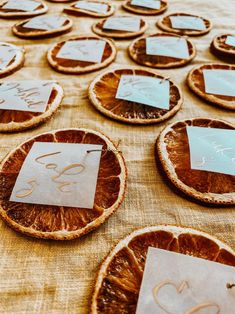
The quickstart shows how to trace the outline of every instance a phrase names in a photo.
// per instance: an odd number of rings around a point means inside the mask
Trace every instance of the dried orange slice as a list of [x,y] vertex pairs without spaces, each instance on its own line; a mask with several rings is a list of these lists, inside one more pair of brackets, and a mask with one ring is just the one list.
[[224,57],[229,59],[231,63],[234,62],[235,54],[235,46],[226,43],[227,38],[230,36],[234,37],[233,35],[227,34],[223,34],[221,35],[217,35],[213,40],[210,47],[212,53],[217,56],[217,57],[222,58]]
[[[79,74],[86,73],[98,70],[106,67],[115,60],[116,56],[116,48],[112,40],[108,39],[105,39],[93,36],[79,36],[57,43],[50,48],[47,54],[47,58],[49,63],[56,71],[64,73]],[[85,61],[73,60],[58,58],[57,55],[59,51],[62,47],[67,41],[78,41],[81,40],[98,40],[105,41],[105,47],[101,62],[99,63],[89,62]]]
[[2,8],[7,4],[8,0],[4,0],[6,1],[2,1],[0,5],[0,18],[7,18],[5,19],[13,18],[30,17],[46,13],[48,10],[48,8],[46,4],[40,1],[36,0],[33,0],[39,3],[39,6],[35,9],[32,11],[22,11],[18,9],[10,9]]
[[[102,113],[113,119],[132,124],[149,124],[162,122],[177,113],[183,102],[183,97],[179,88],[175,83],[159,74],[152,71],[138,68],[122,68],[103,73],[96,78],[90,85],[89,90],[89,97],[93,105]],[[122,75],[138,75],[159,78],[163,80],[167,79],[170,83],[170,110],[147,106],[143,104],[116,98],[117,89]]]
[[180,190],[189,196],[190,198],[198,200],[204,203],[227,205],[235,205],[235,176],[231,175],[207,171],[197,170],[191,169],[190,162],[190,156],[189,145],[186,128],[188,126],[192,126],[234,130],[235,126],[225,121],[205,118],[196,118],[182,121],[176,122],[166,127],[160,134],[156,143],[156,159],[158,164],[159,160],[161,167],[169,180]]
[[153,35],[148,36],[144,36],[133,41],[129,47],[129,54],[132,59],[137,63],[143,65],[151,67],[160,68],[170,68],[183,66],[191,62],[196,55],[196,50],[195,46],[190,40],[186,39],[189,53],[189,57],[186,59],[181,59],[167,56],[149,55],[146,52],[146,39],[150,37],[173,37],[180,38],[182,37],[174,34],[166,33],[158,33]]
[[[9,48],[11,50],[15,52],[15,54],[13,57],[6,66],[0,68],[0,78],[6,77],[6,76],[10,75],[18,70],[22,67],[23,67],[25,59],[25,53],[24,49],[23,49],[11,44],[3,42],[0,42],[0,48],[3,47]],[[2,56],[0,52],[0,59],[4,59],[4,55]]]
[[187,78],[187,82],[190,89],[200,97],[209,102],[218,106],[222,107],[226,109],[235,110],[235,97],[222,95],[208,94],[205,91],[205,86],[203,74],[203,70],[207,69],[216,70],[235,70],[235,65],[223,64],[209,63],[211,64],[205,64],[195,68],[190,71]]
[[13,132],[20,131],[34,127],[35,127],[47,121],[58,109],[61,103],[64,96],[63,90],[59,84],[55,83],[54,82],[51,94],[49,98],[47,106],[46,111],[41,113],[25,111],[11,110],[0,109],[0,132]]
[[70,14],[77,16],[82,16],[101,17],[101,18],[108,17],[114,14],[115,10],[113,6],[109,3],[108,2],[104,2],[93,0],[86,0],[85,2],[94,4],[98,3],[96,4],[106,5],[107,11],[105,12],[99,12],[95,10],[97,9],[90,9],[80,8],[76,7],[77,2],[73,4],[69,7],[64,8],[64,12]]
[[128,0],[122,5],[124,9],[133,13],[147,15],[157,15],[162,13],[167,10],[168,6],[168,5],[167,1],[163,0],[160,1],[160,8],[158,9],[154,9],[143,6],[135,5],[132,4],[132,0]]
[[[0,166],[0,203],[0,215],[6,222],[11,227],[15,230],[30,236],[46,239],[61,240],[70,240],[81,236],[96,228],[104,222],[120,205],[123,199],[126,186],[126,180],[127,174],[124,160],[121,153],[116,151],[115,145],[105,136],[93,130],[81,129],[63,129],[41,134],[25,142],[12,151],[3,161]],[[96,191],[94,205],[93,209],[43,205],[20,203],[10,202],[9,199],[13,188],[22,165],[34,142],[82,143],[87,144],[96,144],[103,145],[103,151],[101,157]]]
[[[157,22],[157,26],[164,31],[174,33],[181,35],[198,36],[200,36],[206,34],[210,31],[212,27],[212,23],[207,19],[206,18],[190,14],[182,13],[174,13],[164,17]],[[173,28],[171,22],[170,18],[175,16],[190,17],[200,18],[204,23],[205,27],[205,29],[203,30],[185,29]]]
[[159,225],[137,230],[118,243],[116,247],[112,250],[102,264],[98,274],[93,295],[91,309],[91,314],[118,314],[126,313],[130,314],[135,313],[147,254],[148,247],[153,247],[201,258],[208,260],[235,267],[235,252],[227,245],[206,233],[189,228],[185,228],[173,226],[163,226]]

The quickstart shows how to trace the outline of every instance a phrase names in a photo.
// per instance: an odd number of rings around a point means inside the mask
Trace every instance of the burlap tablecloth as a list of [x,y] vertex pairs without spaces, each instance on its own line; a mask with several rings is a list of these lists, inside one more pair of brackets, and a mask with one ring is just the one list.
[[[51,79],[59,81],[63,87],[66,95],[60,110],[52,120],[38,128],[22,133],[7,135],[0,134],[0,158],[4,156],[19,143],[37,134],[54,129],[72,127],[84,127],[102,131],[115,141],[122,140],[121,149],[126,160],[129,174],[126,197],[120,208],[108,221],[95,231],[75,241],[60,243],[29,238],[13,231],[0,220],[1,239],[0,244],[0,313],[87,313],[91,300],[91,295],[98,267],[109,251],[118,241],[135,229],[154,224],[174,224],[198,228],[214,235],[226,242],[235,249],[235,209],[209,208],[198,205],[176,194],[165,183],[156,168],[154,157],[154,143],[159,132],[165,124],[144,127],[127,125],[113,121],[99,114],[87,100],[87,86],[99,72],[79,76],[58,74],[47,65],[45,54],[50,45],[60,38],[30,41],[18,39],[11,34],[11,26],[16,22],[12,20],[0,20],[1,40],[24,46],[26,50],[26,60],[25,67],[7,79]],[[169,76],[182,87],[185,98],[183,108],[171,121],[199,116],[219,118],[235,123],[234,113],[211,106],[200,100],[188,90],[185,84],[186,73],[194,66],[210,61],[218,61],[209,51],[209,45],[213,37],[219,33],[234,31],[235,0],[170,0],[168,13],[180,11],[198,14],[211,19],[214,25],[213,29],[208,35],[191,39],[197,46],[197,56],[193,63],[180,69],[158,71]],[[118,49],[117,59],[109,68],[134,64],[127,55],[127,50],[130,40],[116,41]],[[92,34],[90,27],[96,19],[71,17],[75,23],[72,33],[61,37],[66,38],[74,34]],[[145,17],[149,24],[148,33],[158,32],[155,23],[159,17]],[[49,13],[61,12],[64,5],[46,2],[50,8]],[[118,9],[117,13],[125,13],[120,7],[122,1],[111,1]]]

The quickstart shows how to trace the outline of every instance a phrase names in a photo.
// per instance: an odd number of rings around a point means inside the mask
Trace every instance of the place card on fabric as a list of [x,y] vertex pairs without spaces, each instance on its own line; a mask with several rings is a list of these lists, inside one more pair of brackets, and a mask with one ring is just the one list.
[[16,55],[17,51],[17,49],[7,45],[0,45],[0,70],[1,70],[5,69]]
[[[102,145],[67,143],[57,143],[35,142],[27,156],[20,171],[11,195],[10,201],[16,202],[36,204],[89,208],[93,208],[97,182],[99,168],[102,149]],[[90,150],[97,150],[94,152],[86,152]]]
[[165,109],[169,109],[170,99],[170,84],[168,80],[164,80],[157,78],[138,75],[122,75],[117,89],[116,98],[139,103],[153,107]]
[[108,5],[103,3],[93,2],[82,1],[78,1],[75,5],[76,8],[87,10],[93,12],[99,13],[103,13],[103,14],[107,13],[108,9]]
[[139,6],[151,9],[156,9],[156,10],[160,9],[161,5],[161,1],[157,0],[132,0],[131,3],[131,5]]
[[170,16],[170,19],[172,27],[176,29],[182,29],[197,30],[201,31],[206,29],[206,26],[202,18],[194,16]]
[[8,0],[8,2],[2,7],[3,9],[16,10],[28,12],[31,12],[38,8],[41,4],[38,2],[31,0],[20,0],[22,1],[16,0]]
[[178,37],[167,36],[163,36],[161,37],[150,37],[146,38],[146,54],[149,55],[154,55],[172,57],[181,59],[185,59],[189,58],[189,52],[188,45],[186,39]]
[[164,314],[168,313],[181,314],[187,314],[200,313],[204,314],[233,313],[234,309],[235,295],[233,289],[228,289],[226,285],[235,279],[235,267],[225,265],[207,260],[173,252],[165,250],[149,247],[138,301],[136,314]]
[[217,70],[211,69],[213,70],[207,69],[209,70],[203,70],[203,74],[205,86],[205,92],[209,94],[221,95],[235,97],[235,70],[223,70],[219,69]]
[[29,81],[13,81],[0,83],[0,109],[11,110],[25,111],[36,112],[45,112],[52,90],[54,82],[53,81],[33,80]]
[[225,41],[226,44],[231,46],[235,47],[235,36],[227,36],[227,37]]
[[136,32],[140,30],[140,25],[141,21],[140,18],[132,17],[114,17],[107,19],[103,25],[103,29],[116,30],[134,32]]
[[38,29],[41,30],[52,30],[57,29],[63,26],[63,25],[67,19],[66,17],[56,16],[38,16],[33,18],[23,25],[24,28]]
[[226,174],[231,175],[235,175],[235,130],[212,128],[197,127],[191,126],[187,126],[187,132],[189,144],[191,169],[207,171]]
[[89,62],[100,63],[102,60],[106,43],[104,40],[72,40],[66,42],[59,51],[56,57],[59,58]]

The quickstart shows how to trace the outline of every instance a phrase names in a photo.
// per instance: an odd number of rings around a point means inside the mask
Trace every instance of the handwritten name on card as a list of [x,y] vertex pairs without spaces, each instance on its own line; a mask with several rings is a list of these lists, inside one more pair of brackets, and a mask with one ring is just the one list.
[[95,2],[80,1],[76,3],[75,7],[81,9],[87,10],[93,12],[99,13],[103,13],[103,14],[107,13],[108,9],[108,5],[107,4]]
[[205,92],[209,94],[221,95],[235,97],[235,70],[203,70],[203,74],[205,85]]
[[3,9],[16,10],[28,12],[26,11],[31,12],[38,8],[41,4],[38,2],[30,0],[20,0],[22,1],[16,0],[10,0],[2,7]]
[[124,31],[135,32],[139,31],[140,27],[140,22],[141,24],[140,18],[130,17],[113,17],[108,19],[107,19],[103,25],[103,29],[116,30]]
[[23,25],[24,28],[38,29],[41,30],[52,30],[60,28],[64,24],[67,19],[68,18],[57,16],[40,16],[33,18]]
[[161,5],[161,2],[158,0],[132,0],[131,3],[132,5],[139,6],[152,9],[158,9],[156,10],[160,9]]
[[189,143],[191,168],[197,170],[201,170],[222,173],[230,175],[235,175],[235,130],[212,128],[197,127],[187,126],[187,132]]
[[16,55],[18,49],[13,47],[9,46],[0,45],[0,70],[2,70],[6,68]]
[[162,80],[158,78],[144,76],[138,75],[122,75],[119,84],[116,96],[117,99],[122,99],[143,104],[146,105],[158,108],[169,109],[170,97],[169,93],[170,85],[168,80]]
[[57,58],[76,60],[88,62],[100,63],[102,60],[106,43],[105,41],[101,40],[74,40],[72,41],[67,41],[62,47],[59,51],[57,55]]
[[45,112],[51,93],[53,86],[54,82],[50,81],[36,81],[21,81],[5,82],[0,85],[0,109],[11,110],[27,111],[34,112]]
[[[79,144],[63,143],[51,143],[35,142],[26,158],[18,176],[9,201],[38,204],[64,206],[88,208],[93,208],[97,181],[101,155],[102,145]],[[89,150],[96,150],[98,151],[87,153]]]
[[231,46],[235,47],[235,36],[227,36],[225,42],[226,44]]
[[200,17],[188,16],[170,16],[170,19],[172,27],[176,29],[182,29],[197,30],[201,30],[201,31],[206,29],[206,26],[204,22]]
[[198,258],[155,248],[149,247],[145,267],[136,313],[139,314],[194,314],[204,313],[203,314],[233,313],[235,298],[235,293],[227,288],[227,283],[231,282],[235,277],[235,267],[228,266]]
[[146,38],[146,53],[149,55],[167,56],[181,59],[185,59],[189,58],[189,51],[187,42],[184,38],[176,37],[165,36],[163,37],[150,37]]

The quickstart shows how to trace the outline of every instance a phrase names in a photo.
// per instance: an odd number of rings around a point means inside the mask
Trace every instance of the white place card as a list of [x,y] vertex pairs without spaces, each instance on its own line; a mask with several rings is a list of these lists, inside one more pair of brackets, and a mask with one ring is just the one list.
[[51,30],[58,29],[63,26],[63,25],[67,19],[66,17],[56,16],[38,16],[33,18],[23,25],[24,28],[38,29],[41,30]]
[[225,41],[226,44],[231,46],[235,47],[235,36],[227,36],[227,37]]
[[226,174],[231,175],[235,175],[235,130],[213,128],[209,128],[188,126],[187,128],[187,132],[189,144],[191,169],[207,171]]
[[146,38],[146,54],[149,55],[154,55],[172,57],[182,59],[188,59],[189,57],[189,52],[188,45],[186,39],[178,37],[167,36],[161,37],[150,37]]
[[122,75],[119,83],[118,88],[116,95],[116,98],[139,103],[153,107],[164,109],[169,109],[170,99],[170,85],[168,80],[162,80],[158,78],[144,76],[138,75]]
[[[67,143],[51,143],[35,142],[25,160],[18,176],[9,201],[37,204],[75,207],[88,208],[93,208],[97,182],[100,161],[101,155],[102,145],[98,145]],[[90,150],[98,150],[98,151],[86,153]]]
[[205,92],[209,94],[221,95],[235,97],[235,70],[203,70],[203,74],[205,85]]
[[16,0],[8,0],[8,2],[2,7],[3,9],[16,10],[28,12],[31,12],[38,8],[41,4],[38,2],[31,0],[20,0],[22,1]]
[[52,81],[44,81],[33,80],[29,81],[16,81],[0,83],[0,109],[11,110],[25,111],[36,112],[45,112],[51,93],[54,82]]
[[214,262],[165,250],[149,247],[138,302],[136,314],[195,314],[230,314],[234,313],[235,299],[235,294],[233,289],[227,289],[227,284],[234,283],[235,277],[235,267],[229,266]]
[[170,16],[170,19],[172,27],[176,29],[184,29],[195,30],[199,30],[201,31],[206,29],[206,26],[204,22],[200,17],[188,16]]
[[93,12],[100,13],[104,14],[107,13],[108,9],[108,5],[107,4],[95,2],[80,1],[75,4],[76,9],[77,8],[87,10]]
[[59,51],[56,57],[59,58],[89,62],[100,63],[102,60],[106,43],[105,41],[101,40],[75,40],[71,41],[67,41],[62,47]]
[[18,49],[10,46],[4,45],[0,45],[0,70],[2,70],[6,68],[12,59],[16,56],[17,50]]
[[131,2],[131,6],[132,5],[138,6],[151,9],[156,9],[156,10],[160,9],[161,5],[161,1],[157,0],[132,0]]
[[136,32],[140,30],[140,26],[141,22],[140,18],[132,17],[113,17],[108,19],[107,19],[103,25],[103,29],[114,30],[126,31],[131,32]]

